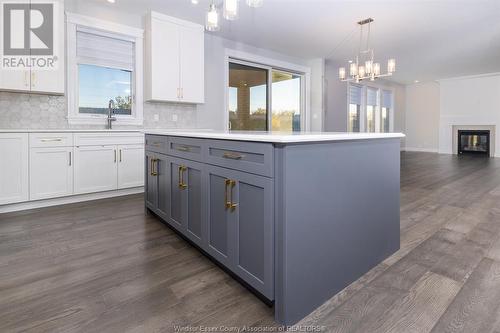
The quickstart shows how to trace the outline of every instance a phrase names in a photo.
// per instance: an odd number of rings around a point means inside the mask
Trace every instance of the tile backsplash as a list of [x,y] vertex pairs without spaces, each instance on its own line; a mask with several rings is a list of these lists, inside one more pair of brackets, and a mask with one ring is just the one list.
[[[76,128],[100,129],[105,127],[104,120],[102,126],[90,125],[69,125],[67,121],[66,96],[61,96],[43,95],[22,93],[0,92],[0,129],[67,129]],[[197,128],[196,105],[176,103],[152,103],[146,102],[144,105],[144,122],[143,126],[122,126],[115,124],[114,128]],[[159,116],[155,122],[155,114]],[[174,121],[175,115],[177,116],[177,121]]]

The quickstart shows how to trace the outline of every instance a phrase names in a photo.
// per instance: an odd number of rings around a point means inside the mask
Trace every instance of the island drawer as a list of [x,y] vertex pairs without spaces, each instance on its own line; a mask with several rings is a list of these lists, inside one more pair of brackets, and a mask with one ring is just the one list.
[[269,177],[273,177],[274,173],[273,170],[274,166],[273,157],[273,145],[269,143],[260,143],[237,141],[215,140],[207,140],[207,154],[206,159],[207,163],[233,169]]
[[196,161],[203,162],[204,156],[204,140],[200,139],[187,138],[183,137],[175,137],[169,136],[167,143],[167,154],[178,157]]
[[167,141],[168,141],[166,136],[157,135],[153,135],[147,134],[145,137],[145,148],[146,150],[165,154],[167,151]]

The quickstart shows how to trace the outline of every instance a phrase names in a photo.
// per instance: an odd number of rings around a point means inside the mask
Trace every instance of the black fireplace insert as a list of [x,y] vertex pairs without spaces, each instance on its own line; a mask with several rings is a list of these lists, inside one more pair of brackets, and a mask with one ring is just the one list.
[[477,155],[490,156],[490,130],[458,130],[458,154],[473,154]]

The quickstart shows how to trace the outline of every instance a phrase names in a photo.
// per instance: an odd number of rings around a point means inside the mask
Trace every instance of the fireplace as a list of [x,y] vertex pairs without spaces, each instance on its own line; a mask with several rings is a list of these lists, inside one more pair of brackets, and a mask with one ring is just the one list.
[[481,155],[489,157],[490,155],[490,130],[458,130],[458,154],[470,154]]

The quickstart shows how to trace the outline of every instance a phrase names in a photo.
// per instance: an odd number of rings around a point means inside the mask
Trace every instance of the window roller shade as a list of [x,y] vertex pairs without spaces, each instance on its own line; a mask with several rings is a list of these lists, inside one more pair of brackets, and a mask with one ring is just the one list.
[[377,106],[377,90],[375,89],[367,88],[367,103],[365,104],[373,106]]
[[85,63],[133,71],[134,67],[134,42],[122,39],[97,35],[90,32],[77,30],[77,55],[80,63]]
[[390,109],[392,109],[392,92],[390,91],[385,90],[383,91],[382,92],[382,107]]
[[350,104],[354,104],[361,105],[362,88],[358,86],[354,85],[350,85],[349,88],[349,102]]

